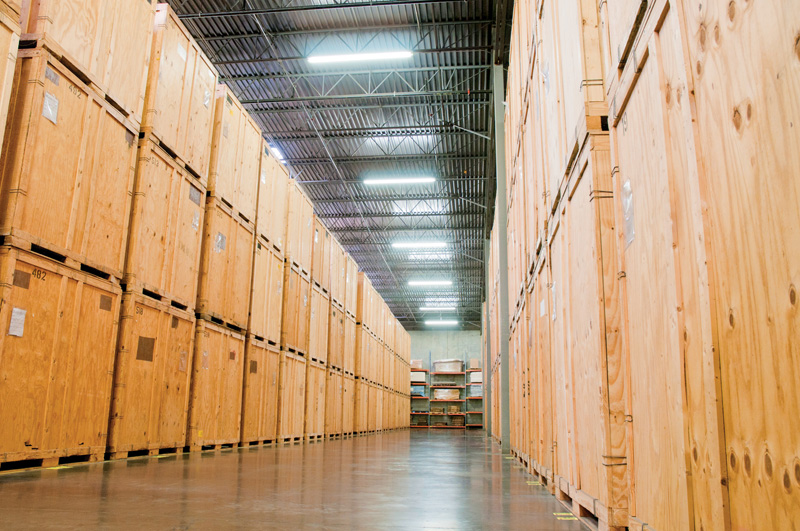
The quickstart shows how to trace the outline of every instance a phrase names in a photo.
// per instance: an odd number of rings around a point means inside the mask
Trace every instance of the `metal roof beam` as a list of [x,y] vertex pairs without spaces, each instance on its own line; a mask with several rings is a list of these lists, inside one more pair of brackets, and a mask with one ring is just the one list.
[[375,218],[392,218],[415,217],[422,217],[457,216],[482,215],[482,211],[443,211],[441,212],[406,212],[402,213],[396,212],[391,213],[375,212],[354,213],[343,213],[331,214],[321,213],[317,214],[317,218],[328,219],[346,219]]
[[[439,200],[454,200],[466,198],[469,199],[482,199],[484,195],[471,195],[467,196],[463,195],[443,194],[417,194],[413,195],[400,195],[373,197],[355,197],[356,201],[364,203],[377,202],[414,201]],[[315,205],[324,204],[349,203],[353,201],[352,197],[348,196],[346,197],[316,199],[311,199]]]
[[269,131],[269,136],[275,140],[300,140],[312,138],[316,138],[320,135],[326,138],[337,139],[345,139],[359,137],[385,137],[431,135],[457,135],[461,136],[479,133],[486,135],[489,131],[468,131],[452,130],[451,126],[444,125],[440,126],[432,125],[431,126],[391,127],[324,129],[314,130],[280,131]]
[[260,80],[272,80],[292,78],[303,78],[326,77],[345,75],[375,75],[397,73],[413,73],[447,71],[476,70],[485,69],[489,69],[493,66],[489,63],[487,64],[453,65],[437,67],[412,67],[388,69],[335,71],[291,72],[287,74],[283,73],[274,73],[225,76],[220,76],[220,81],[225,83],[236,82]]
[[[433,104],[430,102],[418,103],[410,102],[406,103],[402,102],[391,102],[387,103],[362,105],[335,105],[315,107],[309,107],[307,110],[313,114],[322,112],[335,111],[365,110],[384,109],[390,109],[400,107],[412,108],[423,107],[429,107]],[[260,109],[247,109],[252,114],[303,114],[307,111],[301,107],[299,108],[282,108]],[[454,106],[486,106],[490,104],[490,100],[465,101],[445,101],[444,104],[449,107]]]
[[[414,162],[437,161],[483,161],[486,156],[470,155],[463,155],[452,153],[441,154],[433,153],[420,155],[389,155],[353,157],[342,157],[334,158],[335,164],[360,164],[374,162]],[[330,163],[330,159],[326,158],[285,158],[286,163],[294,166],[315,165]]]
[[313,102],[329,100],[361,99],[388,98],[421,97],[460,96],[491,94],[491,90],[454,90],[426,91],[422,90],[420,91],[394,92],[366,93],[356,94],[336,94],[301,96],[297,96],[282,98],[271,98],[242,100],[241,103],[245,105],[256,104],[281,104],[295,102]]
[[[414,29],[439,26],[458,26],[492,24],[494,19],[480,19],[478,20],[468,20],[460,21],[456,20],[432,22],[415,24],[391,24],[375,26],[351,26],[331,28],[325,28],[271,32],[270,35],[275,38],[314,34],[339,34],[354,31],[360,32],[377,31],[387,31],[407,29]],[[263,34],[259,32],[245,33],[225,35],[205,36],[204,40],[211,42],[229,40],[237,40],[255,38],[263,38]]]
[[266,15],[295,12],[358,8],[363,7],[369,8],[399,6],[407,6],[431,4],[459,3],[464,0],[387,0],[383,1],[367,0],[356,0],[352,1],[340,0],[334,3],[303,5],[290,5],[294,2],[290,0],[281,6],[259,9],[245,9],[211,12],[205,12],[183,13],[179,15],[180,19],[226,18],[243,16]]
[[[220,67],[218,66],[249,64],[256,64],[287,61],[307,61],[307,56],[299,56],[269,57],[263,57],[251,59],[243,58],[230,59],[222,61],[214,61],[215,66]],[[493,52],[492,46],[470,46],[472,47],[448,48],[441,48],[421,49],[413,50],[415,54],[461,53],[474,52]],[[346,70],[337,70],[333,71],[328,71],[329,75],[340,73],[346,73]]]

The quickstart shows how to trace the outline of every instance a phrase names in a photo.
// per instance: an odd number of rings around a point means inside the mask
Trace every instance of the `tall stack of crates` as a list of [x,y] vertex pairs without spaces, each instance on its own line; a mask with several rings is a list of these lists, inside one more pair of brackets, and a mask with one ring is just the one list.
[[[0,369],[0,462],[39,460],[44,464],[57,463],[60,458],[99,460],[106,451],[115,351],[123,295],[120,285],[123,275],[137,159],[137,137],[143,110],[144,85],[150,53],[154,8],[147,0],[104,4],[99,12],[86,14],[94,19],[93,24],[78,24],[59,8],[58,1],[25,2],[0,2],[0,47],[5,60],[0,67],[0,116],[5,127],[0,165],[0,272],[3,294]],[[96,59],[109,57],[114,48],[124,45],[127,51],[113,62]]]
[[256,235],[254,239],[250,310],[245,358],[241,441],[245,445],[270,442],[277,440],[279,401],[279,378],[281,363],[280,341],[281,335],[284,270],[284,248],[286,225],[286,194],[288,183],[288,176],[282,164],[271,156],[267,142],[262,142],[260,148],[260,162],[256,219]]

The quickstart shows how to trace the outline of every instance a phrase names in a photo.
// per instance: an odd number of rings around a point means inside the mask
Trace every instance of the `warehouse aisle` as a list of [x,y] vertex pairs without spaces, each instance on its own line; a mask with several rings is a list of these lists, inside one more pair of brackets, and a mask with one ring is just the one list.
[[145,458],[76,466],[57,470],[42,470],[0,475],[0,517],[3,529],[32,528],[227,529],[329,529],[510,529],[574,531],[582,528],[577,521],[557,520],[564,508],[541,487],[528,484],[532,479],[519,468],[515,460],[504,459],[497,446],[489,444],[481,432],[405,431],[337,441],[273,448],[268,447],[175,457]]

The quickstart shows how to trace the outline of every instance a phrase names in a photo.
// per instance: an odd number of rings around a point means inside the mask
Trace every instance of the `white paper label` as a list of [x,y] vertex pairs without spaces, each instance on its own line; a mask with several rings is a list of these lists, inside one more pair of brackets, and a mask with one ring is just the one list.
[[226,237],[222,233],[218,233],[215,238],[215,243],[214,248],[215,252],[220,253],[226,248]]
[[211,94],[209,91],[205,91],[204,96],[204,106],[208,109],[211,101]]
[[26,310],[19,308],[13,308],[9,328],[8,335],[13,336],[19,337],[23,337],[25,320],[26,316]]
[[632,191],[630,180],[626,180],[622,188],[622,200],[624,223],[624,229],[625,245],[627,249],[634,240],[635,235],[634,220],[634,213]]
[[193,213],[192,226],[196,232],[197,230],[198,232],[200,225],[200,218],[199,211],[198,213],[197,211]]
[[180,44],[178,44],[178,54],[182,61],[186,61],[187,57],[187,52],[185,48]]
[[42,115],[56,125],[57,123],[59,104],[59,100],[52,94],[48,92],[45,92],[43,106]]
[[540,317],[542,317],[546,315],[546,306],[545,301],[544,299],[540,301]]
[[552,293],[552,310],[553,308],[552,317],[552,321],[556,321],[557,311],[557,306],[556,289],[556,284],[555,281],[552,285],[551,289]]
[[266,172],[263,172],[262,170],[261,177],[261,182],[262,184],[266,184]]

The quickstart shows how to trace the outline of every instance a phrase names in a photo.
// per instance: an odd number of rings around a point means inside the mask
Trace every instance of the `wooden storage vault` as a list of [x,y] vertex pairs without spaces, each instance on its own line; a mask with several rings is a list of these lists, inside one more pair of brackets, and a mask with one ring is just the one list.
[[280,351],[277,347],[249,336],[245,348],[241,440],[244,444],[270,441],[273,442],[277,440],[278,419],[280,360]]

